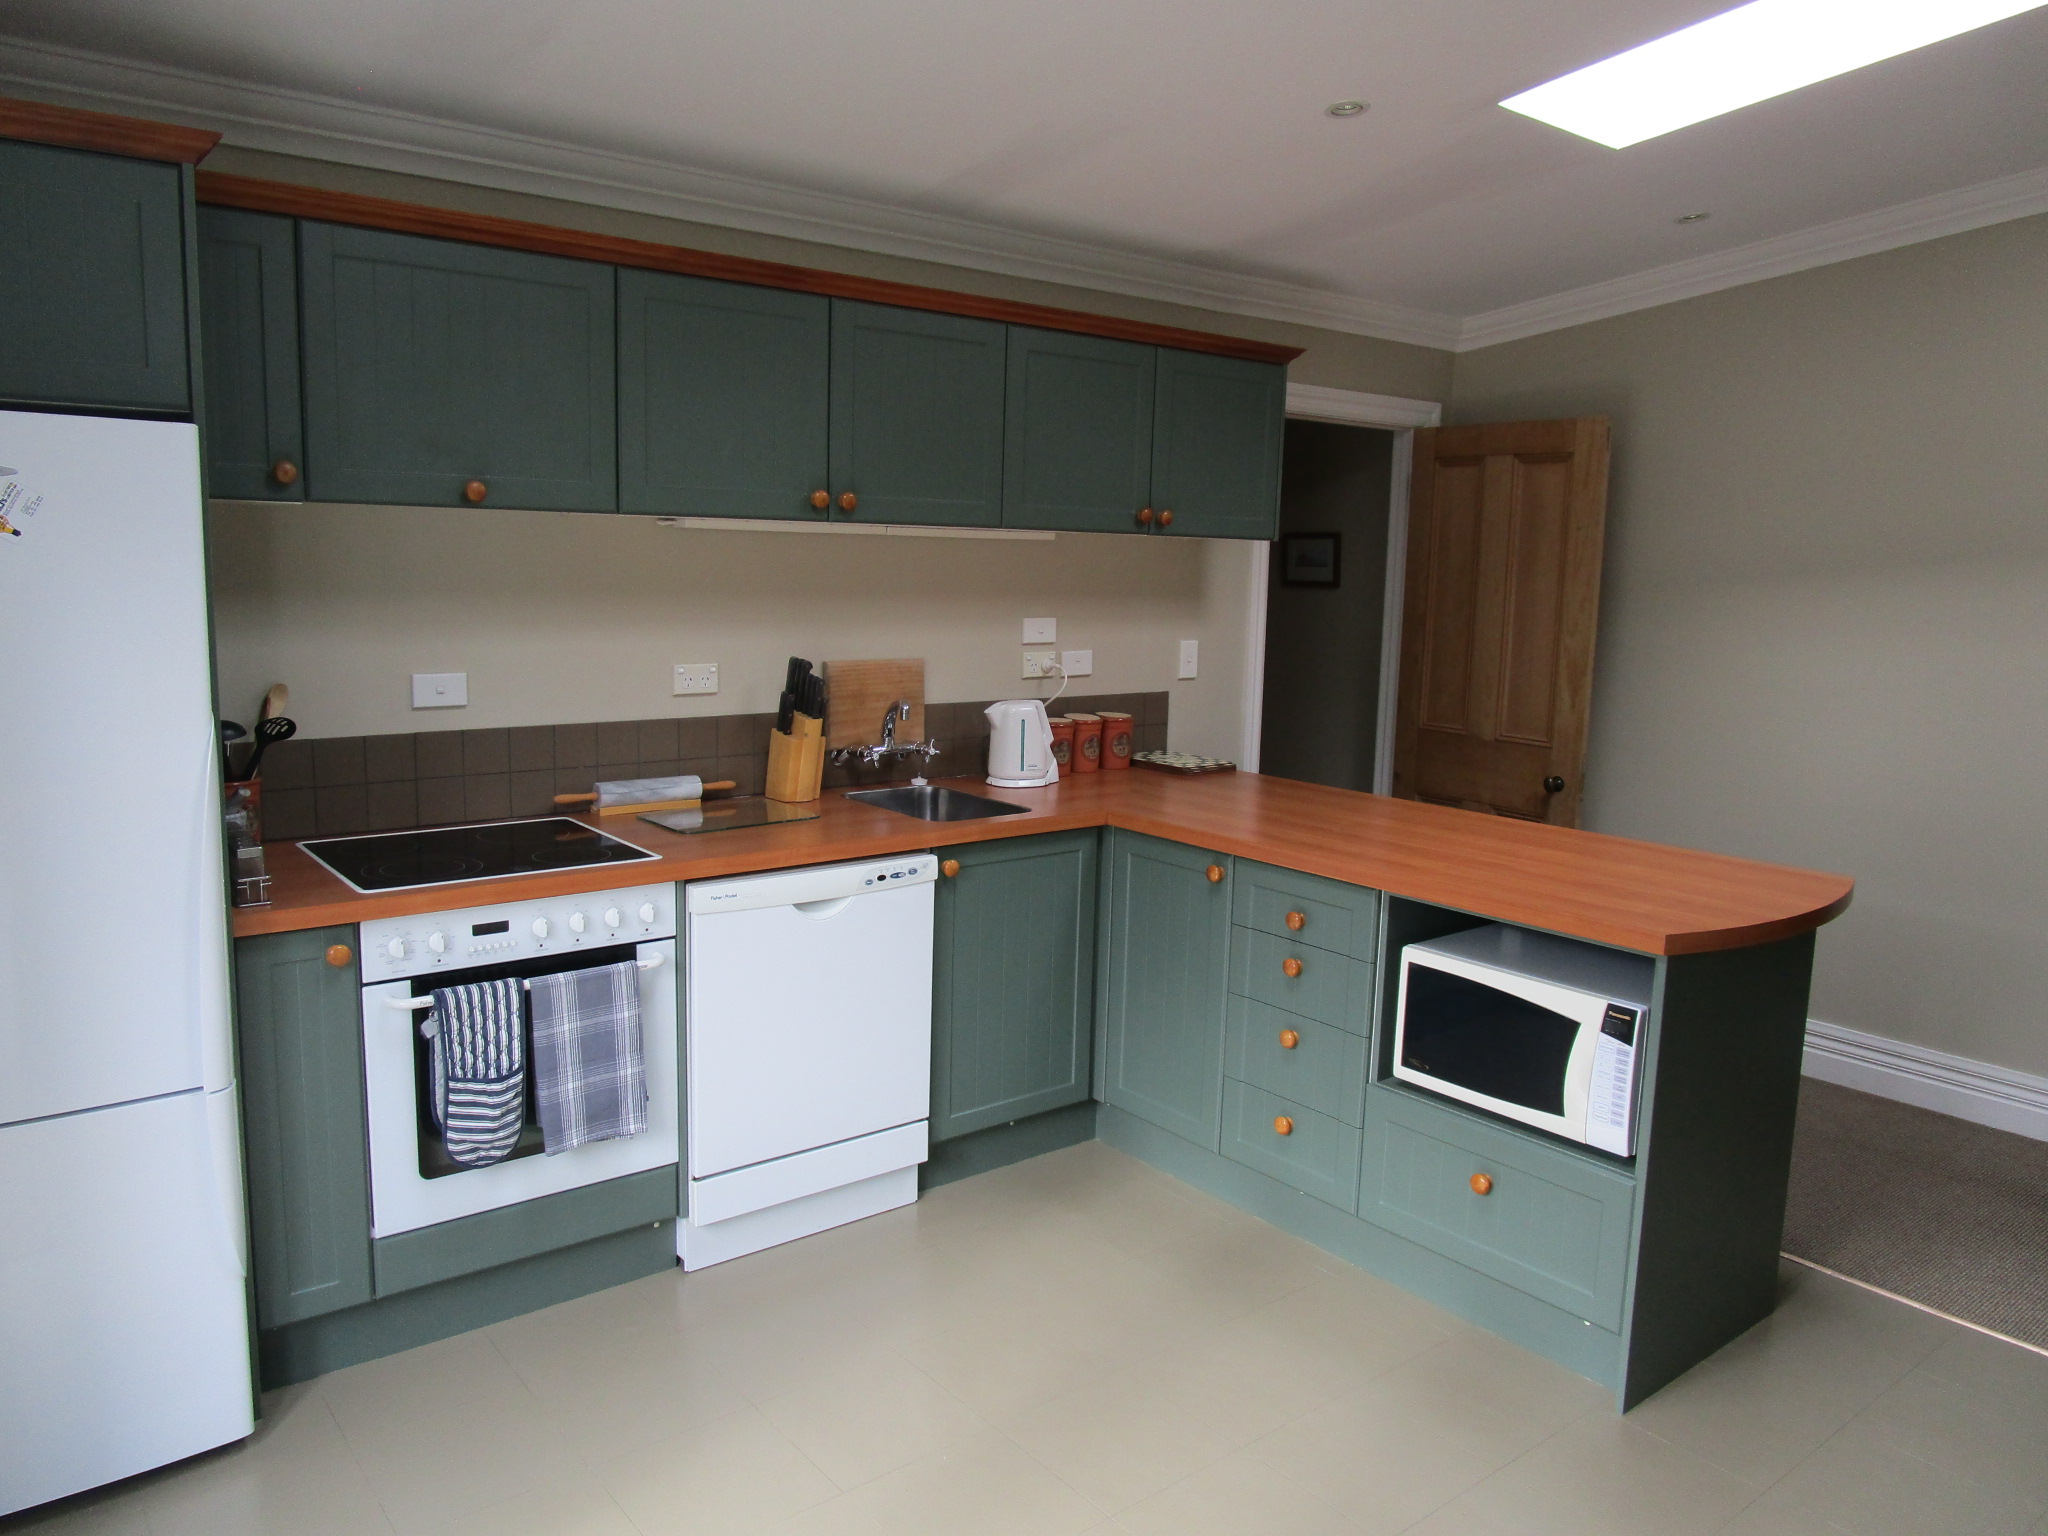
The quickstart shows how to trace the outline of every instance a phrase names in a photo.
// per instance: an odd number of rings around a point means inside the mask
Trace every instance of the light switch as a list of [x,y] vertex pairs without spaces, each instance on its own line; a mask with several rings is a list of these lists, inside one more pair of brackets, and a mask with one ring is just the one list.
[[1027,644],[1050,644],[1057,640],[1057,618],[1024,618],[1022,628],[1022,643]]
[[1092,675],[1093,667],[1093,656],[1092,649],[1066,651],[1061,653],[1060,662],[1065,676],[1072,678]]
[[1193,639],[1185,639],[1180,642],[1178,678],[1182,680],[1195,679],[1198,674],[1198,641]]
[[676,696],[689,695],[714,694],[719,691],[717,664],[676,664],[673,669],[673,681],[672,694]]
[[411,675],[412,689],[412,707],[416,709],[463,707],[467,706],[467,682],[466,673],[457,672],[440,674],[415,674]]

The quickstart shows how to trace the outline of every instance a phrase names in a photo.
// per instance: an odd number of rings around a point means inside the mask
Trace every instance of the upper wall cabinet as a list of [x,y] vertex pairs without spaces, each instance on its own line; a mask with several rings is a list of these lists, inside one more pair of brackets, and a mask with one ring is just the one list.
[[1006,325],[973,318],[835,299],[832,308],[830,436],[831,499],[834,516],[876,523],[995,527],[1002,519]]
[[430,505],[477,504],[582,511],[617,509],[614,272],[610,265],[308,221],[300,226],[307,492],[319,500]]
[[826,492],[831,301],[823,296],[628,268],[618,271],[619,509],[627,513],[821,520],[830,504]]
[[235,499],[301,500],[304,494],[297,294],[294,220],[275,215],[206,207],[199,212],[199,279],[204,371],[204,430],[210,494]]
[[184,172],[177,166],[44,145],[0,141],[0,203],[9,224],[9,250],[0,265],[0,401],[182,414],[191,407],[186,297]]
[[1003,522],[1011,527],[1099,532],[1143,532],[1151,492],[1154,401],[1158,349],[1151,345],[1014,326],[1009,334],[1004,467]]
[[1269,539],[1277,537],[1281,456],[1285,409],[1285,369],[1279,365],[1160,348],[1152,445],[1152,502],[1159,531],[1203,537]]

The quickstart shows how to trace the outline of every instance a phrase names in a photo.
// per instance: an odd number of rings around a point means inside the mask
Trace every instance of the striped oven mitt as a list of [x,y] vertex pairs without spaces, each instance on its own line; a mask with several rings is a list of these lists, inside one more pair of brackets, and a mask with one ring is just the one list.
[[434,1110],[450,1159],[466,1167],[487,1166],[506,1159],[518,1142],[525,1116],[526,1078],[523,989],[519,981],[507,979],[435,989],[430,1030]]

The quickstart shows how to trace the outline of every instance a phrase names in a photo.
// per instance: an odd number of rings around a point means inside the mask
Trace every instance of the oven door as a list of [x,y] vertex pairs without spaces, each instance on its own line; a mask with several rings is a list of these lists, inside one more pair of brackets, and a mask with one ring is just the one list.
[[641,962],[640,997],[648,1093],[648,1129],[636,1137],[592,1144],[552,1157],[541,1154],[537,1127],[530,1125],[513,1157],[483,1168],[465,1168],[448,1161],[425,1111],[427,1058],[418,1029],[425,1012],[403,1005],[451,982],[579,969],[624,955],[581,953],[505,967],[447,972],[368,986],[363,991],[363,1032],[372,1195],[372,1233],[380,1238],[678,1162],[678,994],[673,938],[633,945],[631,953]]
[[1404,955],[1397,1019],[1394,1072],[1395,1078],[1575,1141],[1585,1141],[1596,1040],[1606,1000],[1562,986],[1441,955]]

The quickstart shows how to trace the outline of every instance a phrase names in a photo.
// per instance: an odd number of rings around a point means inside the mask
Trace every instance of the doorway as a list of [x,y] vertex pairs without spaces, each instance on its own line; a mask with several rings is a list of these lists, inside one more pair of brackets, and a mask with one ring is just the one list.
[[1381,707],[1390,525],[1399,432],[1377,427],[1290,417],[1285,424],[1278,542],[1268,563],[1258,767],[1265,774],[1362,791],[1374,790],[1381,749]]

